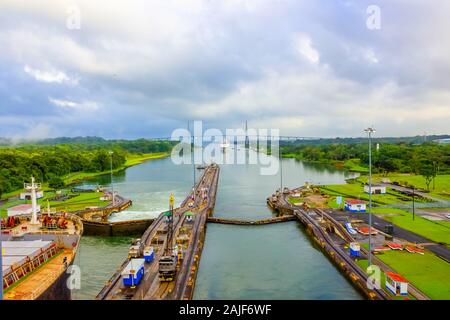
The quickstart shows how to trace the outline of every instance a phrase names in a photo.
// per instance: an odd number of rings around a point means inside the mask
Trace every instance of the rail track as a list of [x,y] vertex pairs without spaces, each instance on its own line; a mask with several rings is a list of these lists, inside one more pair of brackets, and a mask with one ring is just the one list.
[[[163,250],[162,249],[167,239],[165,237],[163,243],[158,242],[158,246],[155,250],[155,255],[154,262],[145,268],[144,278],[139,286],[132,290],[124,288],[121,284],[121,272],[129,262],[128,258],[124,261],[117,271],[110,279],[105,286],[99,293],[96,298],[97,300],[114,299],[136,299],[140,300],[145,299],[165,299],[171,294],[174,286],[173,282],[160,282],[158,279],[158,262]],[[195,200],[192,212],[198,211],[196,215],[201,218],[204,216],[201,212],[209,210],[210,201],[215,201],[215,190],[216,186],[214,186],[214,199],[212,200],[208,197],[208,204],[205,209],[201,194],[201,190],[212,183],[211,176],[211,166],[208,166],[194,188],[183,201],[180,206],[174,210],[174,239],[179,234],[181,227],[185,224],[186,218],[184,213],[191,210],[187,205],[190,201],[193,191],[195,194]],[[141,238],[146,245],[150,245],[159,230],[164,223],[164,211],[155,220],[151,225],[144,233]],[[197,228],[193,228],[193,234],[196,235],[198,231]],[[190,250],[186,250],[187,257],[190,258]],[[200,219],[195,218],[195,223]]]

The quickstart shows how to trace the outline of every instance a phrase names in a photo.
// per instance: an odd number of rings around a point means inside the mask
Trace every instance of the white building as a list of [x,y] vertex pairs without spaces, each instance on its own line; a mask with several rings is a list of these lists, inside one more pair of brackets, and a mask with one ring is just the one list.
[[[26,191],[21,193],[20,194],[20,200],[31,200],[32,196],[32,192],[30,191]],[[37,190],[36,193],[36,198],[39,199],[44,197],[44,193],[43,190]]]
[[[22,205],[18,205],[8,208],[7,211],[8,216],[30,215],[33,213],[33,206],[30,204],[20,204]],[[40,205],[38,205],[36,206],[37,212],[40,212],[41,208]]]
[[355,200],[351,199],[345,201],[345,205],[344,207],[346,211],[355,212],[366,212],[366,204],[365,202],[360,200]]
[[398,296],[404,296],[408,295],[408,282],[405,278],[398,274],[391,272],[386,272],[386,284],[385,282],[386,287],[393,295]]
[[[372,194],[386,194],[386,187],[382,185],[372,185]],[[364,192],[368,194],[369,194],[369,186],[367,183],[364,187]]]

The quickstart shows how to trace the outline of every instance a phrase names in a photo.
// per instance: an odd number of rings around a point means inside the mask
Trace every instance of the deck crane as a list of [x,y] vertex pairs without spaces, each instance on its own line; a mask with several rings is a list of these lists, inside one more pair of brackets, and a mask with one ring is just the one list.
[[167,238],[164,249],[164,253],[159,262],[159,277],[160,281],[173,281],[176,273],[177,259],[177,254],[173,252],[173,233],[174,207],[174,195],[171,193],[169,203],[170,203],[169,216],[167,222]]

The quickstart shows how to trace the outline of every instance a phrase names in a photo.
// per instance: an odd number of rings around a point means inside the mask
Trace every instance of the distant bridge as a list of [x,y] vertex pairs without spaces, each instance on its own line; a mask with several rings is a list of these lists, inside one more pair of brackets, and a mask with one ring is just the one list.
[[[312,141],[322,139],[324,138],[314,137],[292,136],[279,136],[280,141],[295,141],[299,140],[306,141]],[[231,137],[246,137],[250,140],[265,139],[269,140],[273,137],[270,135],[247,135],[249,136],[241,135],[234,135]],[[180,140],[175,140],[170,137],[158,137],[154,138],[148,138],[148,140],[157,141],[178,141]],[[196,139],[203,138],[201,139],[215,137],[217,136],[211,135],[205,135],[203,136],[192,136],[190,137]],[[224,135],[225,139],[228,136]]]

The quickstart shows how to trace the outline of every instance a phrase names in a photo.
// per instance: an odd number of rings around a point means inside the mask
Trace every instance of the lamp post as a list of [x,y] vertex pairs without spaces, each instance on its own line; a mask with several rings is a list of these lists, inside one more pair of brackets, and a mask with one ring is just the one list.
[[112,163],[112,159],[113,151],[109,151],[110,159],[110,180],[112,191],[112,201],[113,207],[115,204],[115,196],[114,191],[113,178]]
[[280,191],[283,192],[283,169],[282,160],[283,162],[282,155],[282,150],[280,147],[279,152],[280,169]]
[[369,241],[368,262],[368,266],[372,266],[372,255],[371,251],[372,247],[372,193],[372,157],[371,153],[372,149],[372,134],[376,132],[374,128],[370,127],[364,130],[368,135],[369,149]]

